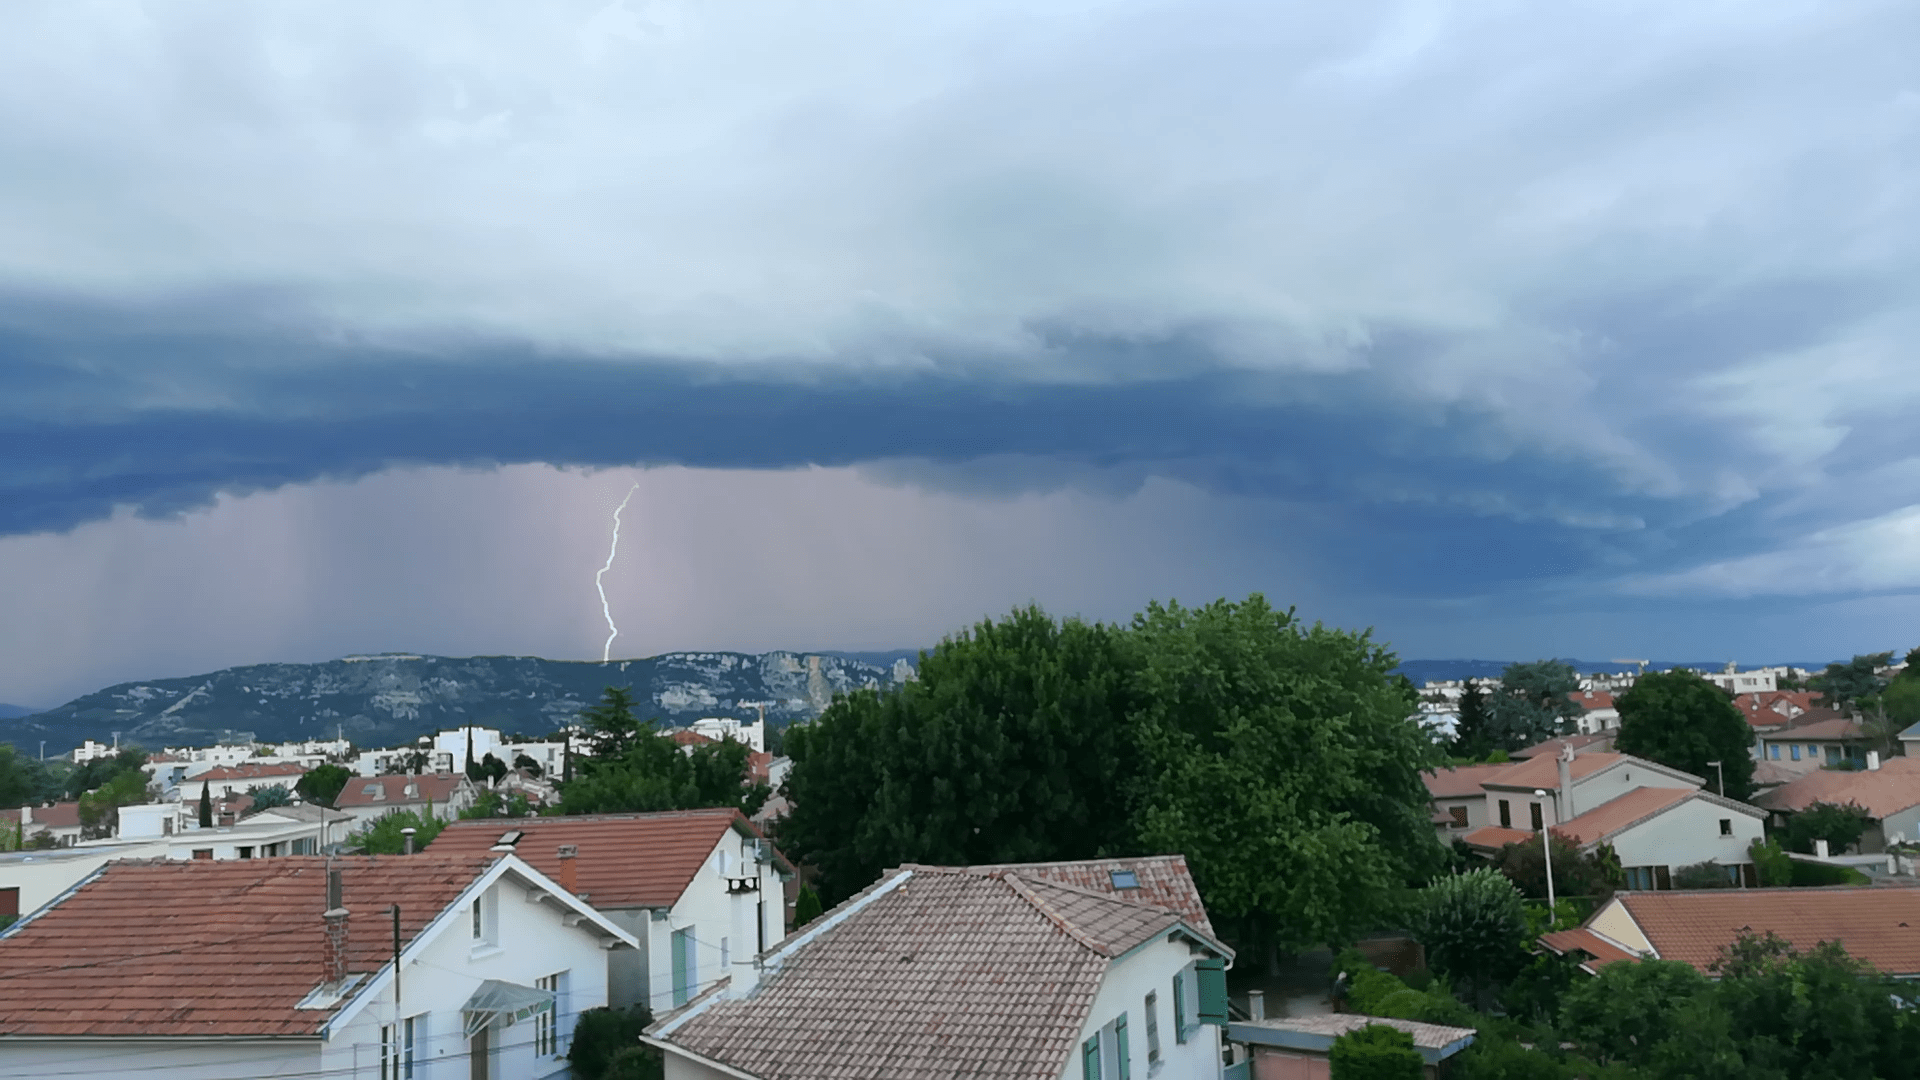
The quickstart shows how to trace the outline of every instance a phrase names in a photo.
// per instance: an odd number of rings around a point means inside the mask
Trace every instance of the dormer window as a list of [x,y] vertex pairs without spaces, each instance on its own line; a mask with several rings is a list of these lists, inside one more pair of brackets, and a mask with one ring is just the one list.
[[1116,869],[1109,872],[1110,880],[1113,888],[1117,890],[1127,890],[1138,889],[1140,885],[1136,872],[1130,869]]

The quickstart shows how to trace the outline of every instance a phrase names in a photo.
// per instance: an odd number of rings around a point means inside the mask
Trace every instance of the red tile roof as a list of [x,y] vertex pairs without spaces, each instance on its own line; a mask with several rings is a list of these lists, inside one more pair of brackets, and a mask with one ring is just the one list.
[[1458,798],[1484,795],[1482,784],[1484,780],[1507,770],[1511,767],[1511,763],[1469,765],[1437,769],[1422,773],[1422,780],[1426,785],[1432,798]]
[[1555,953],[1563,955],[1573,950],[1587,954],[1591,959],[1581,965],[1592,973],[1610,963],[1638,959],[1636,954],[1621,948],[1588,929],[1581,927],[1541,935],[1538,940]]
[[1920,888],[1841,888],[1829,887],[1620,893],[1616,895],[1661,959],[1683,961],[1705,972],[1743,931],[1764,934],[1770,930],[1803,951],[1823,941],[1839,941],[1853,957],[1864,960],[1885,974],[1901,976],[1920,974]]
[[[99,875],[0,939],[0,1036],[281,1036],[314,1034],[333,1014],[328,1010],[297,1010],[295,1006],[322,982],[327,859],[318,857],[284,857],[267,860],[185,861],[159,859],[110,862]],[[348,971],[370,974],[391,961],[391,924],[383,913],[393,903],[401,905],[403,941],[412,939],[490,865],[488,858],[422,856],[341,858],[345,907],[350,911]]]
[[1610,731],[1597,734],[1580,734],[1556,736],[1515,752],[1511,755],[1512,759],[1523,761],[1546,755],[1558,755],[1564,746],[1571,744],[1577,753],[1587,750],[1600,751],[1610,750],[1616,734]]
[[[1555,789],[1558,784],[1558,769],[1556,757],[1549,755],[1539,757],[1508,767],[1500,773],[1488,777],[1483,783],[1504,787],[1527,789]],[[1627,759],[1627,755],[1611,752],[1590,752],[1577,755],[1570,764],[1571,778],[1576,781]]]
[[510,829],[523,832],[513,853],[552,878],[559,876],[558,846],[573,845],[577,848],[575,870],[579,890],[599,908],[669,908],[678,900],[728,830],[741,827],[760,835],[736,809],[711,809],[660,813],[453,821],[431,844],[435,853],[484,854]]
[[1697,789],[1638,787],[1569,820],[1553,827],[1553,831],[1570,839],[1581,846],[1600,842],[1700,794]]
[[[430,800],[437,805],[444,805],[468,778],[462,773],[441,773],[437,774],[399,775],[372,777],[352,777],[335,800],[335,808],[420,804]],[[415,785],[413,794],[408,793],[408,785]]]
[[677,745],[684,747],[688,747],[714,743],[716,740],[690,729],[681,728],[670,731],[670,736]]
[[184,782],[188,784],[198,781],[214,783],[256,780],[284,781],[290,778],[296,778],[308,771],[307,767],[297,763],[244,764],[233,766],[217,766]]
[[1885,759],[1878,770],[1845,771],[1821,769],[1812,771],[1756,797],[1755,803],[1768,809],[1798,811],[1816,803],[1857,804],[1879,820],[1920,803],[1920,757],[1899,756]]
[[1496,850],[1512,843],[1522,843],[1534,840],[1539,834],[1523,830],[1493,826],[1484,826],[1465,833],[1461,839],[1470,846]]
[[[77,801],[30,807],[31,823],[25,827],[29,837],[36,831],[42,828],[50,829],[75,828],[81,827]],[[0,815],[16,822],[21,818],[20,808],[0,811]]]
[[715,993],[650,1029],[656,1038],[767,1080],[861,1080],[881,1076],[911,1080],[1053,1080],[1067,1066],[1112,958],[1179,925],[1179,914],[1028,876],[1012,866],[988,868],[903,867],[827,915],[824,931],[783,946],[755,992],[738,999]]
[[1587,711],[1616,708],[1614,695],[1607,691],[1573,691],[1568,694],[1569,699]]
[[[969,868],[974,872],[1016,871],[1024,879],[1062,883],[1115,898],[1178,912],[1192,926],[1211,936],[1214,932],[1202,900],[1182,854],[1133,858],[1037,863],[982,865]],[[1122,889],[1115,884],[1114,873],[1131,871],[1138,882],[1138,888]]]
[[1859,740],[1865,737],[1864,728],[1859,722],[1830,710],[1816,710],[1798,718],[1788,726],[1780,730],[1766,733],[1763,737],[1770,742],[1788,742],[1812,740],[1846,741]]
[[1753,727],[1760,728],[1779,726],[1804,713],[1815,708],[1814,701],[1818,694],[1810,691],[1776,691],[1769,693],[1754,693],[1735,695],[1734,702]]

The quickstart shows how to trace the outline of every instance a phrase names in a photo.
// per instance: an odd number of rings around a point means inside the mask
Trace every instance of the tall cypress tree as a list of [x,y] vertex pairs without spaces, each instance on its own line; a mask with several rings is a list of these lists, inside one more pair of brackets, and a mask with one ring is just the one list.
[[1495,741],[1491,732],[1485,687],[1469,677],[1460,699],[1454,734],[1450,750],[1455,757],[1479,760],[1487,756],[1495,747]]
[[198,807],[199,824],[201,828],[212,828],[212,804],[208,782],[203,780],[203,788],[199,798]]

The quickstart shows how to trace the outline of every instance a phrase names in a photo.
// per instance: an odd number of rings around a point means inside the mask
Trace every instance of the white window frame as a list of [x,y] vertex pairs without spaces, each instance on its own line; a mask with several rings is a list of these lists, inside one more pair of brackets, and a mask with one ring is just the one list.
[[559,1055],[561,1043],[560,1015],[565,987],[565,971],[536,979],[536,988],[552,992],[554,996],[552,1008],[535,1015],[534,1046],[536,1057],[554,1057]]

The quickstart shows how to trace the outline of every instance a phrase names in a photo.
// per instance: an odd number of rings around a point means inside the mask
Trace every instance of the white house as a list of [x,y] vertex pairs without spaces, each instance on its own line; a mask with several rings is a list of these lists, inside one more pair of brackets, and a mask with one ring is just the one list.
[[540,872],[513,858],[440,857],[427,853],[403,857],[213,862],[115,862],[55,902],[0,934],[0,1076],[120,1077],[127,1075],[189,1075],[201,1080],[304,1076],[437,1079],[566,1077],[565,1055],[577,1014],[605,1003],[607,958],[634,938]]
[[431,851],[470,854],[509,851],[569,885],[639,940],[639,951],[614,957],[610,997],[616,1005],[645,1004],[658,1015],[684,1004],[723,978],[732,965],[781,941],[787,924],[782,881],[793,869],[736,809],[713,809],[660,813],[453,821],[434,841]]
[[[772,950],[737,959],[727,980],[655,1023],[645,1040],[665,1052],[667,1080],[825,1076],[1048,1076],[1071,1080],[1149,1076],[1171,1080],[1217,1080],[1222,1066],[1220,1027],[1226,1022],[1225,968],[1233,956],[1200,917],[1154,901],[1179,890],[1146,888],[1151,879],[1186,878],[1183,858],[960,868],[903,865]],[[1067,883],[1104,880],[1104,887]]]
[[43,831],[55,844],[64,846],[79,842],[82,830],[77,801],[0,810],[0,827],[17,828],[20,841],[24,844],[31,844]]
[[1776,822],[1783,827],[1792,815],[1818,803],[1859,806],[1873,819],[1857,846],[1861,854],[1883,853],[1890,842],[1920,840],[1920,756],[1902,756],[1881,760],[1877,753],[1869,752],[1867,769],[1857,771],[1821,770],[1810,772],[1757,797],[1756,802],[1776,815]]
[[474,803],[478,795],[477,788],[464,773],[425,773],[351,778],[335,799],[335,808],[350,815],[363,825],[395,812],[408,811],[449,820]]

